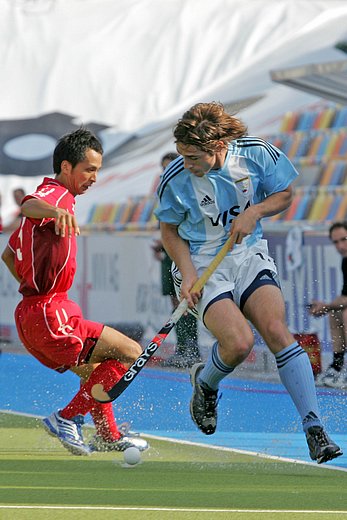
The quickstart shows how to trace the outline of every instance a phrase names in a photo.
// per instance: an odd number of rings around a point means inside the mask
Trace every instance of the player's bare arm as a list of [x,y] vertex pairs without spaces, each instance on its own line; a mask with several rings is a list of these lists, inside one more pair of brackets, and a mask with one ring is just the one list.
[[189,292],[198,278],[196,270],[192,262],[188,243],[181,238],[178,234],[176,225],[161,222],[160,227],[163,245],[169,256],[175,263],[181,273],[183,281],[181,287],[181,298],[187,299],[188,305],[189,307],[193,307],[198,301],[201,295],[201,291]]
[[66,229],[68,233],[68,236],[72,236],[72,234],[79,235],[80,232],[76,217],[65,209],[53,206],[42,200],[34,198],[30,198],[23,203],[21,208],[22,210],[22,214],[27,217],[36,219],[51,218],[55,218],[55,233],[65,238]]
[[254,231],[257,221],[265,217],[268,217],[279,213],[287,209],[290,205],[292,200],[293,192],[292,188],[290,186],[285,190],[272,194],[260,203],[249,206],[247,209],[234,219],[230,234],[235,237],[235,243],[239,244],[245,236],[249,235]]
[[1,256],[2,259],[13,276],[16,280],[20,283],[21,280],[17,273],[16,269],[15,268],[15,255],[12,249],[7,245],[3,252]]

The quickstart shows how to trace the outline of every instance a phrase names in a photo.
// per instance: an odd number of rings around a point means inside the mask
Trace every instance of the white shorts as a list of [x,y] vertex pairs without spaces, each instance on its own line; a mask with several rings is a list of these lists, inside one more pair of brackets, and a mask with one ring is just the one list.
[[[238,306],[242,310],[247,299],[260,285],[279,285],[277,270],[274,260],[268,254],[267,240],[262,239],[249,248],[234,252],[225,258],[208,280],[203,289],[202,296],[195,308],[189,311],[203,321],[204,314],[211,303],[220,297],[231,298]],[[211,257],[194,255],[192,259],[199,277],[211,262]],[[173,263],[172,272],[176,294],[180,298],[180,288],[182,281],[181,273]]]

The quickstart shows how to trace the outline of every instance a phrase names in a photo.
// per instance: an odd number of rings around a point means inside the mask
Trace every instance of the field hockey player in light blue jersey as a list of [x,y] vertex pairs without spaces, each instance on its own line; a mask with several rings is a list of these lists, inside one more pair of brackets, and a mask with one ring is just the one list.
[[[291,162],[279,149],[259,138],[246,135],[246,126],[238,119],[228,114],[220,103],[198,103],[183,114],[173,131],[179,157],[163,173],[158,190],[159,201],[156,215],[159,220],[163,245],[174,263],[172,270],[179,297],[187,299],[190,310],[196,314],[216,339],[206,363],[196,363],[191,370],[192,395],[190,410],[193,421],[202,432],[208,435],[215,432],[217,425],[218,386],[221,381],[246,359],[253,346],[254,338],[249,322],[257,329],[275,357],[281,380],[289,393],[301,417],[311,458],[319,463],[327,462],[342,454],[341,449],[329,438],[320,420],[313,374],[308,356],[289,331],[286,323],[284,302],[274,261],[268,254],[267,243],[262,237],[261,219],[282,212],[290,206],[292,198],[291,184],[298,174]],[[230,234],[235,245],[206,283],[203,291],[190,291],[194,283],[226,241]]]

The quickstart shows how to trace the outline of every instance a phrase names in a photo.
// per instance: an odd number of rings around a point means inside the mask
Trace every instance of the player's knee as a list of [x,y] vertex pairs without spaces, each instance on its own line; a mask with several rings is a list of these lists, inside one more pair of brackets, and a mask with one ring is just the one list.
[[221,344],[222,352],[224,349],[224,356],[222,353],[222,356],[226,363],[232,365],[237,365],[243,362],[247,358],[253,347],[254,343],[254,337],[251,331],[247,331],[245,334],[237,336],[233,334],[230,338],[230,340],[225,343]]
[[248,341],[244,340],[241,342],[237,342],[234,346],[234,350],[233,352],[235,357],[238,364],[241,363],[247,358],[253,347],[254,342],[252,337],[252,341]]
[[288,330],[286,326],[281,319],[273,319],[266,324],[266,327],[264,327],[265,333],[262,334],[265,341],[270,345],[276,345],[286,343],[288,334]]
[[134,361],[140,356],[142,352],[142,348],[140,345],[140,344],[133,340],[129,339],[128,357]]

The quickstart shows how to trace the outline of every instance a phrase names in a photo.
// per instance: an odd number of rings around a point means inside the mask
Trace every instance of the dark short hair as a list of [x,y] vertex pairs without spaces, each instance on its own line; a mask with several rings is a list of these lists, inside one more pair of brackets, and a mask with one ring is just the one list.
[[336,229],[340,228],[344,228],[347,232],[347,221],[340,221],[332,224],[329,229],[329,238],[331,239],[332,232]]
[[71,164],[73,168],[80,162],[82,162],[85,158],[86,150],[91,149],[102,155],[103,153],[103,149],[101,143],[93,133],[86,128],[82,127],[75,131],[67,134],[59,139],[53,154],[53,169],[54,173],[59,174],[61,170],[61,163],[65,160]]
[[161,159],[161,163],[162,165],[164,161],[170,161],[170,162],[177,158],[179,155],[178,153],[174,152],[168,152],[163,155]]

